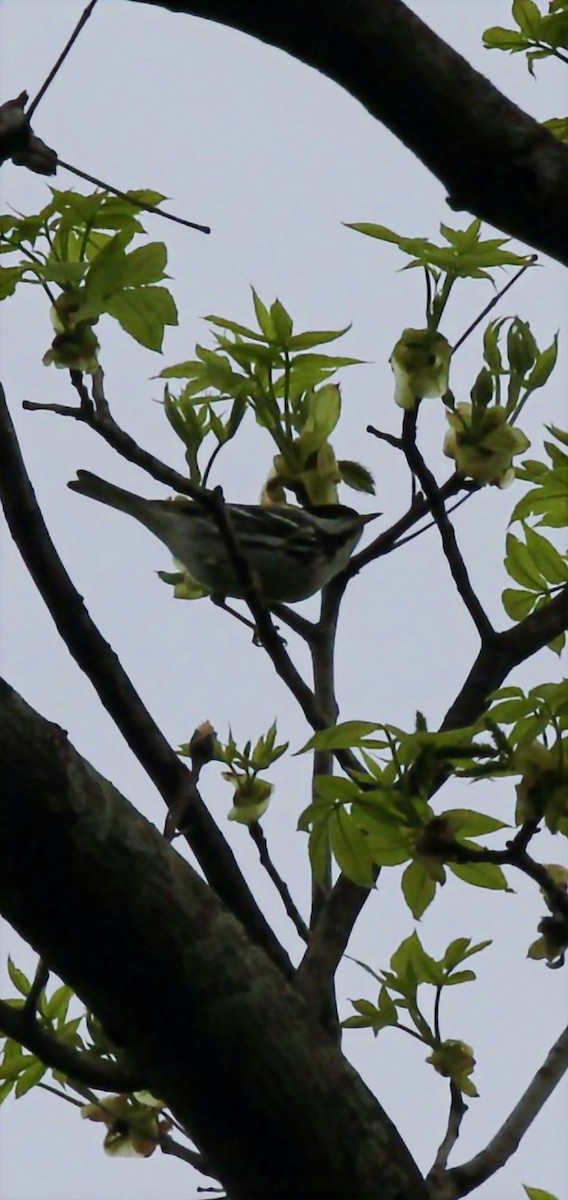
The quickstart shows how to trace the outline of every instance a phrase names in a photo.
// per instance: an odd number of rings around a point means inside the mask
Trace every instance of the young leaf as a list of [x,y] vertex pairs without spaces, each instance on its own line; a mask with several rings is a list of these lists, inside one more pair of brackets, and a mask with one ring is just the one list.
[[15,1086],[15,1097],[19,1098],[32,1088],[42,1079],[48,1068],[41,1061],[37,1061],[24,1071],[19,1077]]
[[481,862],[479,863],[447,863],[448,869],[461,880],[475,886],[495,890],[511,891],[501,867],[493,863]]
[[412,861],[404,871],[401,884],[404,897],[413,916],[416,920],[420,920],[435,895],[437,885],[431,874],[427,872],[423,864],[417,861]]
[[[346,721],[328,729],[319,731],[311,737],[307,743],[296,753],[301,754],[314,749],[342,749],[365,745],[373,747],[373,743],[367,741],[368,735],[379,729],[380,725],[367,721]],[[379,743],[382,747],[387,743]]]
[[10,957],[8,957],[7,966],[10,979],[17,991],[24,996],[28,995],[31,984],[24,972],[19,969]]

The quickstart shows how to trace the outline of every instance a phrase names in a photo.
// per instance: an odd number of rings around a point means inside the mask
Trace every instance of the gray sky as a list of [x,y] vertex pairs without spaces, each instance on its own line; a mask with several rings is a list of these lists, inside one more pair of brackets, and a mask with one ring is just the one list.
[[[121,187],[154,187],[171,197],[171,210],[212,226],[210,239],[148,216],[144,223],[154,239],[165,240],[181,325],[166,336],[163,359],[134,345],[106,318],[98,325],[108,397],[116,417],[145,446],[183,470],[183,453],[162,415],[160,367],[192,356],[196,341],[207,341],[202,316],[211,312],[251,323],[251,283],[268,304],[278,295],[292,314],[298,329],[353,327],[337,351],[367,360],[343,374],[343,419],[333,443],[342,457],[360,459],[376,474],[377,501],[343,494],[345,502],[383,510],[389,524],[407,507],[408,482],[392,451],[365,435],[367,422],[397,431],[388,356],[403,327],[423,324],[423,284],[396,251],[345,229],[341,222],[375,220],[406,234],[436,236],[440,220],[464,228],[468,216],[447,210],[443,187],[340,87],[280,52],[219,26],[139,5],[102,0],[37,112],[33,127],[64,159]],[[171,567],[165,550],[134,522],[69,493],[65,484],[81,466],[154,496],[159,490],[84,429],[47,414],[22,413],[21,400],[72,402],[65,373],[41,366],[51,335],[44,295],[31,287],[6,303],[2,337],[3,380],[26,458],[52,536],[88,607],[167,737],[177,746],[207,717],[224,739],[230,723],[237,739],[257,738],[277,715],[279,737],[297,750],[307,738],[306,723],[243,628],[210,605],[176,603],[154,572]],[[515,895],[495,895],[449,880],[418,930],[427,950],[438,955],[454,936],[494,937],[494,945],[476,962],[480,983],[453,990],[445,1006],[445,1036],[462,1038],[476,1049],[479,1100],[472,1101],[454,1163],[481,1149],[508,1113],[566,1022],[566,976],[524,960],[544,907],[535,889],[514,878]],[[476,636],[454,593],[435,535],[431,532],[354,580],[345,603],[338,647],[338,691],[342,717],[387,720],[409,728],[419,707],[434,728],[463,680],[476,650]],[[102,1153],[100,1127],[79,1121],[70,1106],[37,1091],[3,1108],[2,1200],[182,1200],[196,1193],[186,1166],[156,1154],[149,1161],[111,1160]],[[3,535],[2,672],[35,708],[67,729],[72,743],[160,828],[162,805],[60,640],[13,547]],[[428,1169],[446,1127],[447,1088],[415,1041],[387,1031],[376,1042],[367,1031],[348,1035],[346,1051],[393,1118],[422,1168]],[[564,113],[568,102],[565,76],[555,64],[538,65],[535,84],[520,58],[482,51],[481,32],[490,24],[511,24],[506,0],[414,0],[410,7],[538,120]],[[73,0],[4,0],[0,14],[2,98],[38,90],[83,7]],[[507,625],[499,595],[507,584],[501,564],[508,513],[521,492],[487,489],[456,516],[456,528],[476,589],[497,626]],[[567,1086],[559,1088],[511,1164],[476,1194],[482,1200],[517,1200],[523,1182],[568,1195],[566,1151],[557,1144],[567,1113]],[[305,912],[309,888],[304,839],[294,828],[309,795],[307,760],[293,759],[270,772],[278,788],[264,826],[275,861]],[[353,936],[349,952],[379,970],[413,927],[395,870],[385,873]],[[541,347],[548,345],[566,313],[566,291],[559,266],[547,263],[521,280],[499,311],[528,318]],[[294,955],[300,947],[242,829],[225,823],[231,796],[213,767],[203,791],[275,927]],[[252,425],[221,461],[217,478],[229,498],[255,502],[270,466],[271,450]],[[567,373],[564,347],[553,383],[530,404],[523,425],[537,452],[541,425],[564,419]],[[32,213],[48,201],[45,182],[7,164],[2,173],[2,202]],[[443,808],[469,803],[508,820],[513,814],[513,787],[443,792]],[[443,332],[453,342],[491,296],[491,286],[466,283],[458,291]],[[433,401],[420,415],[421,445],[443,479],[448,469],[439,453],[445,425],[440,405]],[[473,337],[455,361],[451,383],[458,398],[466,398],[480,363],[479,338]],[[349,963],[339,973],[343,1016],[350,1014],[347,997],[376,999],[368,976]],[[558,661],[547,653],[518,672],[512,682],[529,684],[558,677]],[[32,970],[33,956],[7,929],[2,947]],[[537,850],[544,861],[558,861],[563,848],[543,834]],[[57,187],[84,186],[60,171]]]

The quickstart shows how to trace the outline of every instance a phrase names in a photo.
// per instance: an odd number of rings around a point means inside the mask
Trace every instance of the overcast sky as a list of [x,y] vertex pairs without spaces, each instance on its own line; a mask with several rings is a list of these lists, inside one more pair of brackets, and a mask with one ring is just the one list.
[[[343,374],[343,419],[334,441],[340,457],[362,460],[377,477],[377,499],[341,496],[361,508],[381,508],[389,524],[408,506],[408,481],[392,450],[365,435],[368,422],[396,431],[401,414],[394,408],[388,356],[403,327],[423,324],[423,283],[417,272],[398,273],[404,261],[396,250],[346,230],[341,222],[375,220],[408,235],[436,236],[441,221],[464,228],[469,216],[449,212],[441,185],[351,97],[330,81],[278,51],[220,26],[140,5],[102,0],[34,117],[34,128],[61,158],[122,188],[151,186],[171,196],[171,210],[212,226],[211,238],[148,217],[144,222],[153,239],[165,239],[181,325],[167,334],[162,358],[134,345],[106,318],[98,325],[107,392],[115,417],[146,447],[183,470],[183,451],[164,419],[156,375],[163,365],[193,356],[194,344],[207,338],[202,316],[212,312],[251,323],[251,283],[267,303],[279,296],[300,329],[353,327],[337,351],[367,360]],[[51,535],[101,631],[113,646],[149,709],[175,747],[208,717],[222,738],[256,739],[277,715],[279,737],[297,750],[308,736],[303,717],[243,628],[205,601],[193,606],[174,601],[155,571],[171,567],[166,550],[134,522],[69,492],[65,484],[82,466],[150,495],[166,494],[76,423],[21,411],[21,400],[73,402],[66,375],[41,365],[51,334],[45,296],[31,287],[3,306],[2,376],[25,456]],[[495,939],[478,963],[479,984],[452,990],[443,1012],[443,1032],[475,1046],[479,1099],[471,1102],[454,1163],[481,1149],[511,1109],[566,1022],[566,976],[524,959],[544,906],[535,888],[514,877],[515,896],[482,892],[451,879],[420,925],[422,941],[437,956],[456,935]],[[455,591],[432,531],[354,580],[346,597],[338,646],[338,691],[342,718],[364,717],[411,727],[418,708],[435,728],[468,672],[478,641]],[[37,1090],[2,1110],[2,1200],[188,1200],[200,1181],[173,1159],[111,1160],[101,1152],[101,1127],[81,1122],[69,1106]],[[69,655],[3,528],[2,672],[31,705],[66,729],[73,744],[160,828],[164,817],[160,800]],[[426,1055],[413,1040],[387,1030],[377,1041],[366,1031],[348,1035],[345,1050],[394,1120],[423,1170],[430,1166],[447,1121],[447,1084],[424,1063]],[[483,51],[480,35],[486,26],[511,23],[506,0],[416,0],[409,6],[536,119],[563,115],[568,104],[565,76],[554,64],[539,64],[535,83],[521,58]],[[84,6],[72,0],[4,0],[0,11],[2,99],[38,90]],[[506,580],[501,566],[507,518],[520,487],[511,493],[488,489],[459,511],[455,524],[475,588],[498,627],[508,624],[499,599]],[[561,1131],[566,1124],[568,1091],[559,1088],[510,1165],[476,1194],[480,1200],[517,1200],[523,1181],[567,1198],[568,1172]],[[295,833],[296,819],[309,800],[308,761],[293,759],[270,772],[277,791],[264,825],[275,861],[305,913],[309,894],[304,835]],[[400,871],[385,872],[354,934],[349,953],[380,969],[414,925],[400,895]],[[548,345],[566,314],[566,290],[559,266],[545,261],[510,292],[499,314],[527,317],[541,346]],[[242,829],[225,823],[231,796],[213,767],[203,791],[279,934],[295,957],[301,949]],[[252,425],[220,462],[217,478],[229,498],[255,502],[270,466],[271,450]],[[541,424],[565,418],[566,359],[564,347],[552,384],[529,405],[522,423],[538,454]],[[2,205],[34,212],[47,202],[47,183],[7,164],[2,171]],[[470,803],[510,820],[514,790],[507,781],[495,788],[443,792],[443,808]],[[491,296],[491,285],[461,285],[443,330],[453,342]],[[421,446],[442,479],[449,470],[440,453],[445,418],[434,401],[420,415]],[[480,337],[473,337],[455,361],[451,385],[459,400],[466,397],[480,365]],[[349,1015],[348,997],[376,998],[368,976],[348,962],[340,970],[341,1014]],[[558,678],[558,662],[547,652],[515,674],[514,683]],[[32,972],[34,956],[5,930],[2,947]],[[542,834],[537,849],[543,861],[560,861],[561,847]],[[89,190],[63,171],[55,184]],[[305,668],[305,655],[290,638],[290,649]]]

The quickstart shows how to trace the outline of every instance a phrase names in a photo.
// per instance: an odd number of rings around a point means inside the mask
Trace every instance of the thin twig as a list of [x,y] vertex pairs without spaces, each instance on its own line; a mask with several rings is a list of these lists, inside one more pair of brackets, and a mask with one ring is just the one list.
[[478,316],[468,327],[451,349],[454,356],[456,352],[483,319],[497,304],[503,296],[516,282],[524,273],[525,271],[537,261],[538,255],[532,254],[528,261],[499,292],[495,295]]
[[[436,521],[432,519],[419,529],[406,536],[399,539],[392,547],[393,551],[398,549],[407,544],[430,529],[436,527]],[[452,506],[446,510],[448,516],[464,504],[471,496],[475,494],[474,490],[470,490],[463,496]]]
[[442,494],[432,473],[427,466],[416,444],[416,427],[417,409],[405,410],[403,421],[403,442],[405,455],[412,474],[417,478],[428,501],[435,521],[438,526],[445,556],[458,591],[469,613],[483,643],[492,644],[496,636],[495,631],[477,596],[472,587],[465,564],[458,546],[454,530],[446,511]]
[[58,166],[91,183],[108,191],[139,209],[153,213],[165,219],[196,230],[205,234],[211,234],[211,227],[196,223],[165,211],[154,205],[136,199],[131,195],[65,162],[58,157],[57,162]]
[[371,434],[378,439],[384,441],[396,449],[401,450],[403,449],[403,444],[401,438],[399,437],[378,429],[372,425],[367,425],[367,432]]
[[301,939],[307,943],[310,937],[309,930],[292,899],[289,889],[276,870],[270,856],[266,839],[260,823],[256,821],[249,825],[249,834],[257,847],[260,861],[273,883],[281,898],[288,916],[292,921]]
[[427,1181],[435,1186],[440,1178],[445,1174],[448,1159],[458,1139],[462,1121],[469,1108],[464,1102],[462,1094],[452,1079],[450,1085],[450,1094],[451,1100],[446,1133],[438,1149],[434,1163],[427,1177]]
[[90,0],[83,12],[62,52],[29,107],[27,113],[28,120],[30,120],[37,107],[66,58],[80,33],[90,16],[98,0]]
[[[404,515],[386,530],[375,538],[367,547],[351,558],[347,567],[343,573],[335,578],[330,586],[335,586],[340,580],[343,584],[356,574],[369,563],[390,553],[399,542],[402,536],[425,516],[429,515],[431,511],[430,503],[425,496],[416,496]],[[441,497],[445,500],[459,493],[468,483],[455,471],[439,489]]]

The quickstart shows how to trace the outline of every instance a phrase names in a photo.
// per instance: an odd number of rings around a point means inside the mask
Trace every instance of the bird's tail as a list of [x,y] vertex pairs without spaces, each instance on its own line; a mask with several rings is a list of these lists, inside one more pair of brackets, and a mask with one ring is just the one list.
[[130,492],[106,481],[86,470],[77,470],[77,479],[69,482],[67,486],[72,490],[124,512],[139,517],[141,498]]

